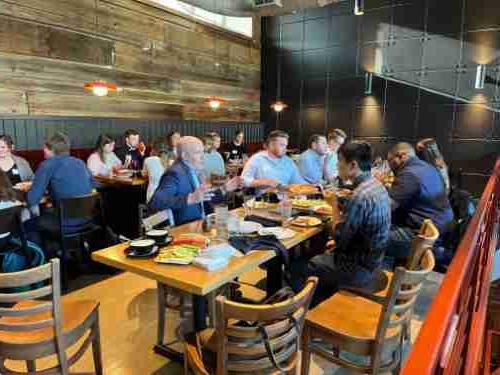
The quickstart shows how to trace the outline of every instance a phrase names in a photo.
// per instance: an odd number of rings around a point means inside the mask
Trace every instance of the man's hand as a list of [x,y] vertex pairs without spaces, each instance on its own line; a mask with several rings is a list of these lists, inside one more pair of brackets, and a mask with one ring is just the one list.
[[187,202],[188,205],[199,203],[203,202],[206,194],[208,191],[208,189],[206,185],[202,185],[197,189],[193,192],[188,195]]
[[261,179],[255,180],[252,182],[252,187],[262,188],[267,187],[276,188],[281,183],[277,180],[263,178],[265,179]]
[[225,187],[226,191],[230,192],[243,188],[243,178],[240,176],[236,176],[228,181],[227,183],[226,181]]

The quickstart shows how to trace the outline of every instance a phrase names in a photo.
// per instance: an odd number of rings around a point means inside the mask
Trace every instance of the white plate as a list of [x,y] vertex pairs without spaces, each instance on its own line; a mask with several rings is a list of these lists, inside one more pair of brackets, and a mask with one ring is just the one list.
[[153,236],[155,237],[160,236],[164,236],[168,235],[168,231],[166,230],[155,229],[147,232],[146,233],[147,236]]
[[290,229],[281,227],[266,227],[268,228],[263,228],[259,231],[259,235],[275,235],[278,240],[284,240],[292,238],[296,235],[296,232]]
[[[304,227],[312,227],[317,226],[322,224],[321,220],[315,217],[309,216],[301,216],[290,221],[290,224],[297,226]],[[310,223],[306,223],[305,220],[310,220]]]
[[239,232],[243,234],[246,234],[258,232],[263,228],[261,224],[256,222],[248,221],[241,221],[240,224]]

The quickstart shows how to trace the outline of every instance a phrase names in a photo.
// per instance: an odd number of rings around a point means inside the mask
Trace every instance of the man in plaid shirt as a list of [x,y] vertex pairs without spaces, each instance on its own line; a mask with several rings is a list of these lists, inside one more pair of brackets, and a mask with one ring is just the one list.
[[292,280],[296,280],[295,289],[299,290],[308,276],[316,276],[320,279],[313,303],[317,303],[335,293],[339,287],[357,287],[361,288],[369,284],[375,277],[374,271],[380,266],[388,243],[391,219],[390,200],[386,189],[380,182],[371,175],[371,167],[372,153],[371,146],[365,142],[351,142],[339,150],[339,174],[342,179],[348,179],[354,182],[355,188],[344,210],[341,222],[336,226],[334,235],[336,247],[332,253],[315,256],[307,262],[298,260],[292,264]]

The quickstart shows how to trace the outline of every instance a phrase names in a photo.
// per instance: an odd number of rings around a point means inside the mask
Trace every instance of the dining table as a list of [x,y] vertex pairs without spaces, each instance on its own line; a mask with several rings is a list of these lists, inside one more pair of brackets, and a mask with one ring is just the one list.
[[148,184],[148,178],[144,177],[137,176],[131,177],[106,176],[94,176],[94,179],[98,182],[102,184],[116,186],[144,186]]
[[[131,272],[156,281],[158,288],[159,302],[166,287],[174,290],[181,295],[206,300],[210,325],[217,319],[215,315],[215,300],[221,288],[234,280],[244,273],[266,263],[278,264],[279,269],[267,267],[267,275],[280,273],[283,265],[279,262],[268,262],[277,256],[274,251],[265,249],[251,251],[240,257],[232,257],[226,267],[215,271],[208,271],[193,265],[183,265],[163,264],[155,262],[154,258],[129,258],[124,251],[129,247],[129,243],[122,243],[92,253],[92,260],[125,271]],[[321,225],[306,227],[295,226],[290,224],[286,225],[296,233],[293,237],[281,241],[285,248],[289,250],[319,234],[325,229],[323,221]],[[200,220],[170,228],[170,233],[174,238],[182,234],[191,233],[202,233],[210,239],[214,239],[218,236],[216,229],[211,229],[207,232],[203,232],[203,221]],[[181,360],[182,354],[165,344],[163,336],[164,327],[158,330],[157,343],[154,348],[155,352],[175,360]],[[195,311],[199,309],[204,309],[204,303],[200,304],[193,303],[193,327],[198,331],[206,328],[206,319],[203,311]],[[243,217],[246,213],[242,207],[229,212]],[[165,308],[158,304],[159,323]]]

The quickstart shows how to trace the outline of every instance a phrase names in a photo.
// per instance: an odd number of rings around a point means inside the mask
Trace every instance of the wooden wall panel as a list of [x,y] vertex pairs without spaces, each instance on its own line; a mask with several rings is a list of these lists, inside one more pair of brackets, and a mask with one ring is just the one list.
[[[259,121],[260,51],[251,40],[228,33],[159,7],[131,0],[0,0],[0,88],[5,101],[0,104],[0,113],[11,114],[16,113],[33,115],[116,116],[137,118],[143,116],[154,118],[165,116],[189,119],[203,118],[224,121],[246,120]],[[106,98],[93,98],[82,89],[85,83],[97,79],[112,82],[119,86],[119,91]],[[225,107],[214,113],[209,109],[203,99],[216,95],[228,101]]]

